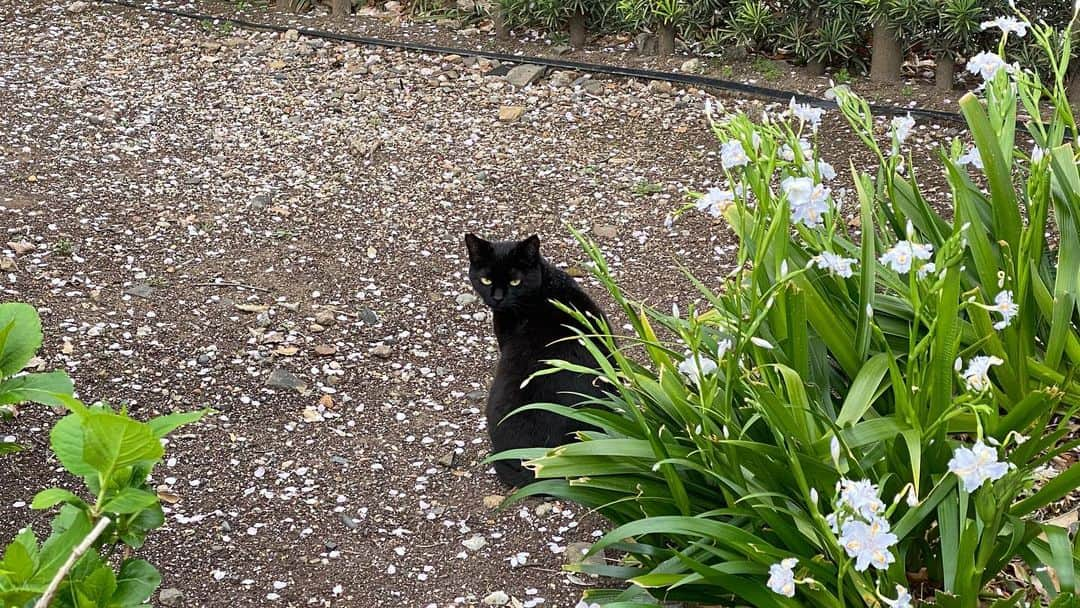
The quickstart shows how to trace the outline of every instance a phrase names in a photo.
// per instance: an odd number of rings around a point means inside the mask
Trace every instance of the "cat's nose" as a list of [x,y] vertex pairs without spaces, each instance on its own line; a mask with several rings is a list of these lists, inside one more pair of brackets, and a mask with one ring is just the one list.
[[504,296],[504,291],[500,289],[496,289],[492,291],[492,299],[497,302],[503,300]]

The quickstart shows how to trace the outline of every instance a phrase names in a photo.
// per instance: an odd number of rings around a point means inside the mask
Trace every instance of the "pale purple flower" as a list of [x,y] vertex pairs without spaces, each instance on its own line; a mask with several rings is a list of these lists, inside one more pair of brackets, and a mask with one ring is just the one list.
[[993,325],[994,328],[1000,330],[1004,329],[1010,325],[1013,318],[1018,314],[1019,306],[1013,302],[1013,291],[1005,290],[1000,292],[995,296],[994,305],[988,307],[988,310],[1002,314],[1002,320]]
[[855,567],[856,571],[866,571],[871,565],[878,569],[885,569],[895,561],[895,557],[889,549],[898,542],[898,537],[891,533],[888,521],[881,518],[876,518],[868,523],[858,520],[851,520],[844,523],[839,541],[849,556],[856,559]]
[[981,392],[989,388],[991,384],[988,374],[992,366],[1002,365],[1005,361],[995,356],[977,356],[969,360],[967,368],[963,373],[967,389],[977,392]]
[[695,206],[698,210],[709,213],[712,217],[721,217],[726,210],[734,203],[734,192],[713,187],[696,201]]
[[730,140],[722,145],[721,150],[721,161],[724,168],[729,169],[747,165],[749,161],[741,142],[737,140]]
[[1008,64],[997,54],[990,52],[982,52],[968,59],[967,70],[973,74],[979,74],[985,82],[994,78],[998,72],[1004,69],[1008,72],[1012,72],[1014,68]]
[[1003,477],[1009,469],[1008,463],[998,461],[998,455],[995,449],[986,445],[981,440],[976,442],[972,448],[960,447],[956,448],[953,458],[948,463],[949,471],[956,474],[961,480],[964,491],[971,494],[988,480],[995,481]]
[[804,104],[798,104],[793,96],[789,105],[789,110],[792,116],[796,117],[801,121],[810,124],[813,130],[816,131],[820,123],[822,116],[825,110],[821,108],[817,108]]
[[981,24],[981,29],[985,30],[996,27],[1006,34],[1014,33],[1019,37],[1024,37],[1027,32],[1027,24],[1024,22],[1014,17],[1000,16],[991,21],[986,21]]
[[1044,158],[1046,151],[1036,144],[1033,148],[1031,155],[1031,164],[1038,164]]
[[883,601],[891,608],[912,608],[912,598],[908,590],[901,585],[897,584],[895,587],[897,594],[897,598],[894,600],[883,597]]
[[932,246],[928,244],[922,244],[904,240],[898,242],[879,258],[880,263],[889,267],[900,274],[909,273],[915,260],[929,260],[932,254]]
[[928,262],[917,270],[917,277],[920,279],[924,278],[932,273],[936,271],[936,265],[932,262]]
[[909,113],[906,117],[896,117],[892,119],[891,124],[895,136],[899,144],[903,144],[910,135],[911,132],[915,125],[915,121]]
[[962,166],[970,164],[976,168],[982,170],[984,166],[983,160],[977,148],[973,146],[968,149],[967,152],[958,159],[958,164]]
[[820,227],[823,222],[823,216],[828,210],[827,198],[830,192],[829,188],[819,184],[815,185],[811,178],[803,177],[788,177],[781,181],[781,188],[787,197],[791,208],[791,223],[802,223],[810,228]]
[[824,251],[818,255],[811,258],[811,263],[822,269],[826,269],[831,273],[844,278],[850,278],[853,274],[852,265],[858,261],[853,258],[846,258],[832,252]]
[[[780,147],[779,154],[782,159],[792,162],[795,160],[795,153],[789,144],[785,143]],[[812,156],[813,148],[809,141],[805,139],[800,139],[798,142],[800,148],[801,154],[804,159]]]
[[836,177],[837,173],[831,164],[823,160],[818,160],[816,166],[818,174],[823,181],[831,181]]
[[884,511],[885,506],[878,496],[878,488],[868,480],[855,481],[847,479],[841,479],[840,488],[839,502],[864,518],[871,521],[878,516],[880,512]]
[[773,592],[786,597],[794,597],[795,593],[795,582],[793,569],[799,561],[795,558],[787,558],[769,567],[769,577],[767,581],[767,585]]

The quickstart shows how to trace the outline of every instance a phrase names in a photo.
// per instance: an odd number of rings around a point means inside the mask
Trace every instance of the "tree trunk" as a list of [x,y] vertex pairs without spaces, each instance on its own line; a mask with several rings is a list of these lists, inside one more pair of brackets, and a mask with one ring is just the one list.
[[954,58],[950,52],[946,51],[941,54],[936,60],[935,75],[935,84],[937,89],[945,91],[949,91],[953,89],[955,78],[955,62]]
[[502,6],[496,5],[493,10],[492,14],[493,24],[495,29],[497,40],[502,41],[508,41],[511,37],[510,29],[507,24],[507,17],[505,9]]
[[585,15],[579,12],[575,12],[568,18],[568,25],[570,41],[570,45],[574,48],[579,49],[584,47],[586,43],[586,37],[587,33],[586,28]]
[[822,76],[825,72],[825,64],[821,62],[812,60],[807,62],[806,67],[809,74],[813,76]]
[[1075,108],[1080,108],[1080,64],[1075,64],[1071,66],[1066,75],[1066,92],[1069,103]]
[[903,56],[897,29],[882,19],[875,24],[873,32],[871,67],[871,80],[879,82],[895,82],[899,80]]
[[352,0],[332,0],[332,14],[333,18],[340,21],[344,21],[347,16],[351,14],[352,10]]
[[675,45],[675,28],[673,24],[663,24],[659,26],[658,35],[658,55],[663,56],[669,56],[674,53]]

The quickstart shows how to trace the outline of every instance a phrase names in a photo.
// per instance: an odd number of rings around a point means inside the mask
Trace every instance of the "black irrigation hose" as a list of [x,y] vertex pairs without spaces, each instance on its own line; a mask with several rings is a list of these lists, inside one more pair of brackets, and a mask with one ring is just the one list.
[[[557,59],[442,46],[415,42],[380,39],[306,28],[259,23],[241,19],[204,14],[176,9],[153,6],[127,0],[96,0],[101,3],[116,5],[202,21],[215,20],[246,29],[267,31],[284,32],[292,29],[305,36],[358,44],[447,55],[471,56],[511,63],[532,64],[598,74],[664,81],[746,94],[756,97],[785,102],[793,98],[799,103],[830,109],[838,107],[835,102],[813,96],[763,87],[705,76],[628,67],[613,66]],[[959,113],[919,108],[904,108],[888,105],[870,104],[871,111],[876,114],[890,116],[907,115],[933,120],[967,124]]]

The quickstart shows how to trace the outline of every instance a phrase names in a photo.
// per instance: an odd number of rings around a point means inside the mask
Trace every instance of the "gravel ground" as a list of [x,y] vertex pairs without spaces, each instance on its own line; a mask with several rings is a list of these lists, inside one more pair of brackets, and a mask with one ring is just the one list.
[[[675,267],[682,263],[713,284],[728,270],[732,241],[721,226],[694,214],[666,228],[665,219],[693,191],[716,183],[716,145],[701,119],[705,92],[622,79],[572,83],[579,75],[556,72],[521,90],[486,72],[496,66],[455,56],[431,56],[223,28],[92,3],[59,4],[36,1],[0,5],[0,227],[0,297],[38,305],[47,331],[41,368],[69,370],[83,399],[127,403],[137,417],[212,406],[218,413],[172,437],[155,482],[178,498],[142,553],[162,570],[173,606],[470,606],[507,599],[507,605],[571,607],[591,582],[560,571],[569,554],[601,533],[605,524],[570,504],[536,501],[500,513],[490,506],[505,491],[482,460],[488,450],[481,404],[497,353],[487,312],[470,294],[462,234],[470,230],[494,239],[541,233],[548,258],[573,266],[582,260],[564,225],[588,228],[604,248],[629,292],[661,305],[694,299]],[[38,488],[69,481],[47,455],[47,433],[58,414],[27,407],[21,417],[0,427],[0,439],[28,444],[33,449],[0,462],[0,540],[44,517],[26,506]],[[830,116],[822,133],[826,158],[839,168],[868,159]],[[920,124],[915,146],[917,167],[947,128]],[[756,102],[725,99],[727,108],[771,109]]]

